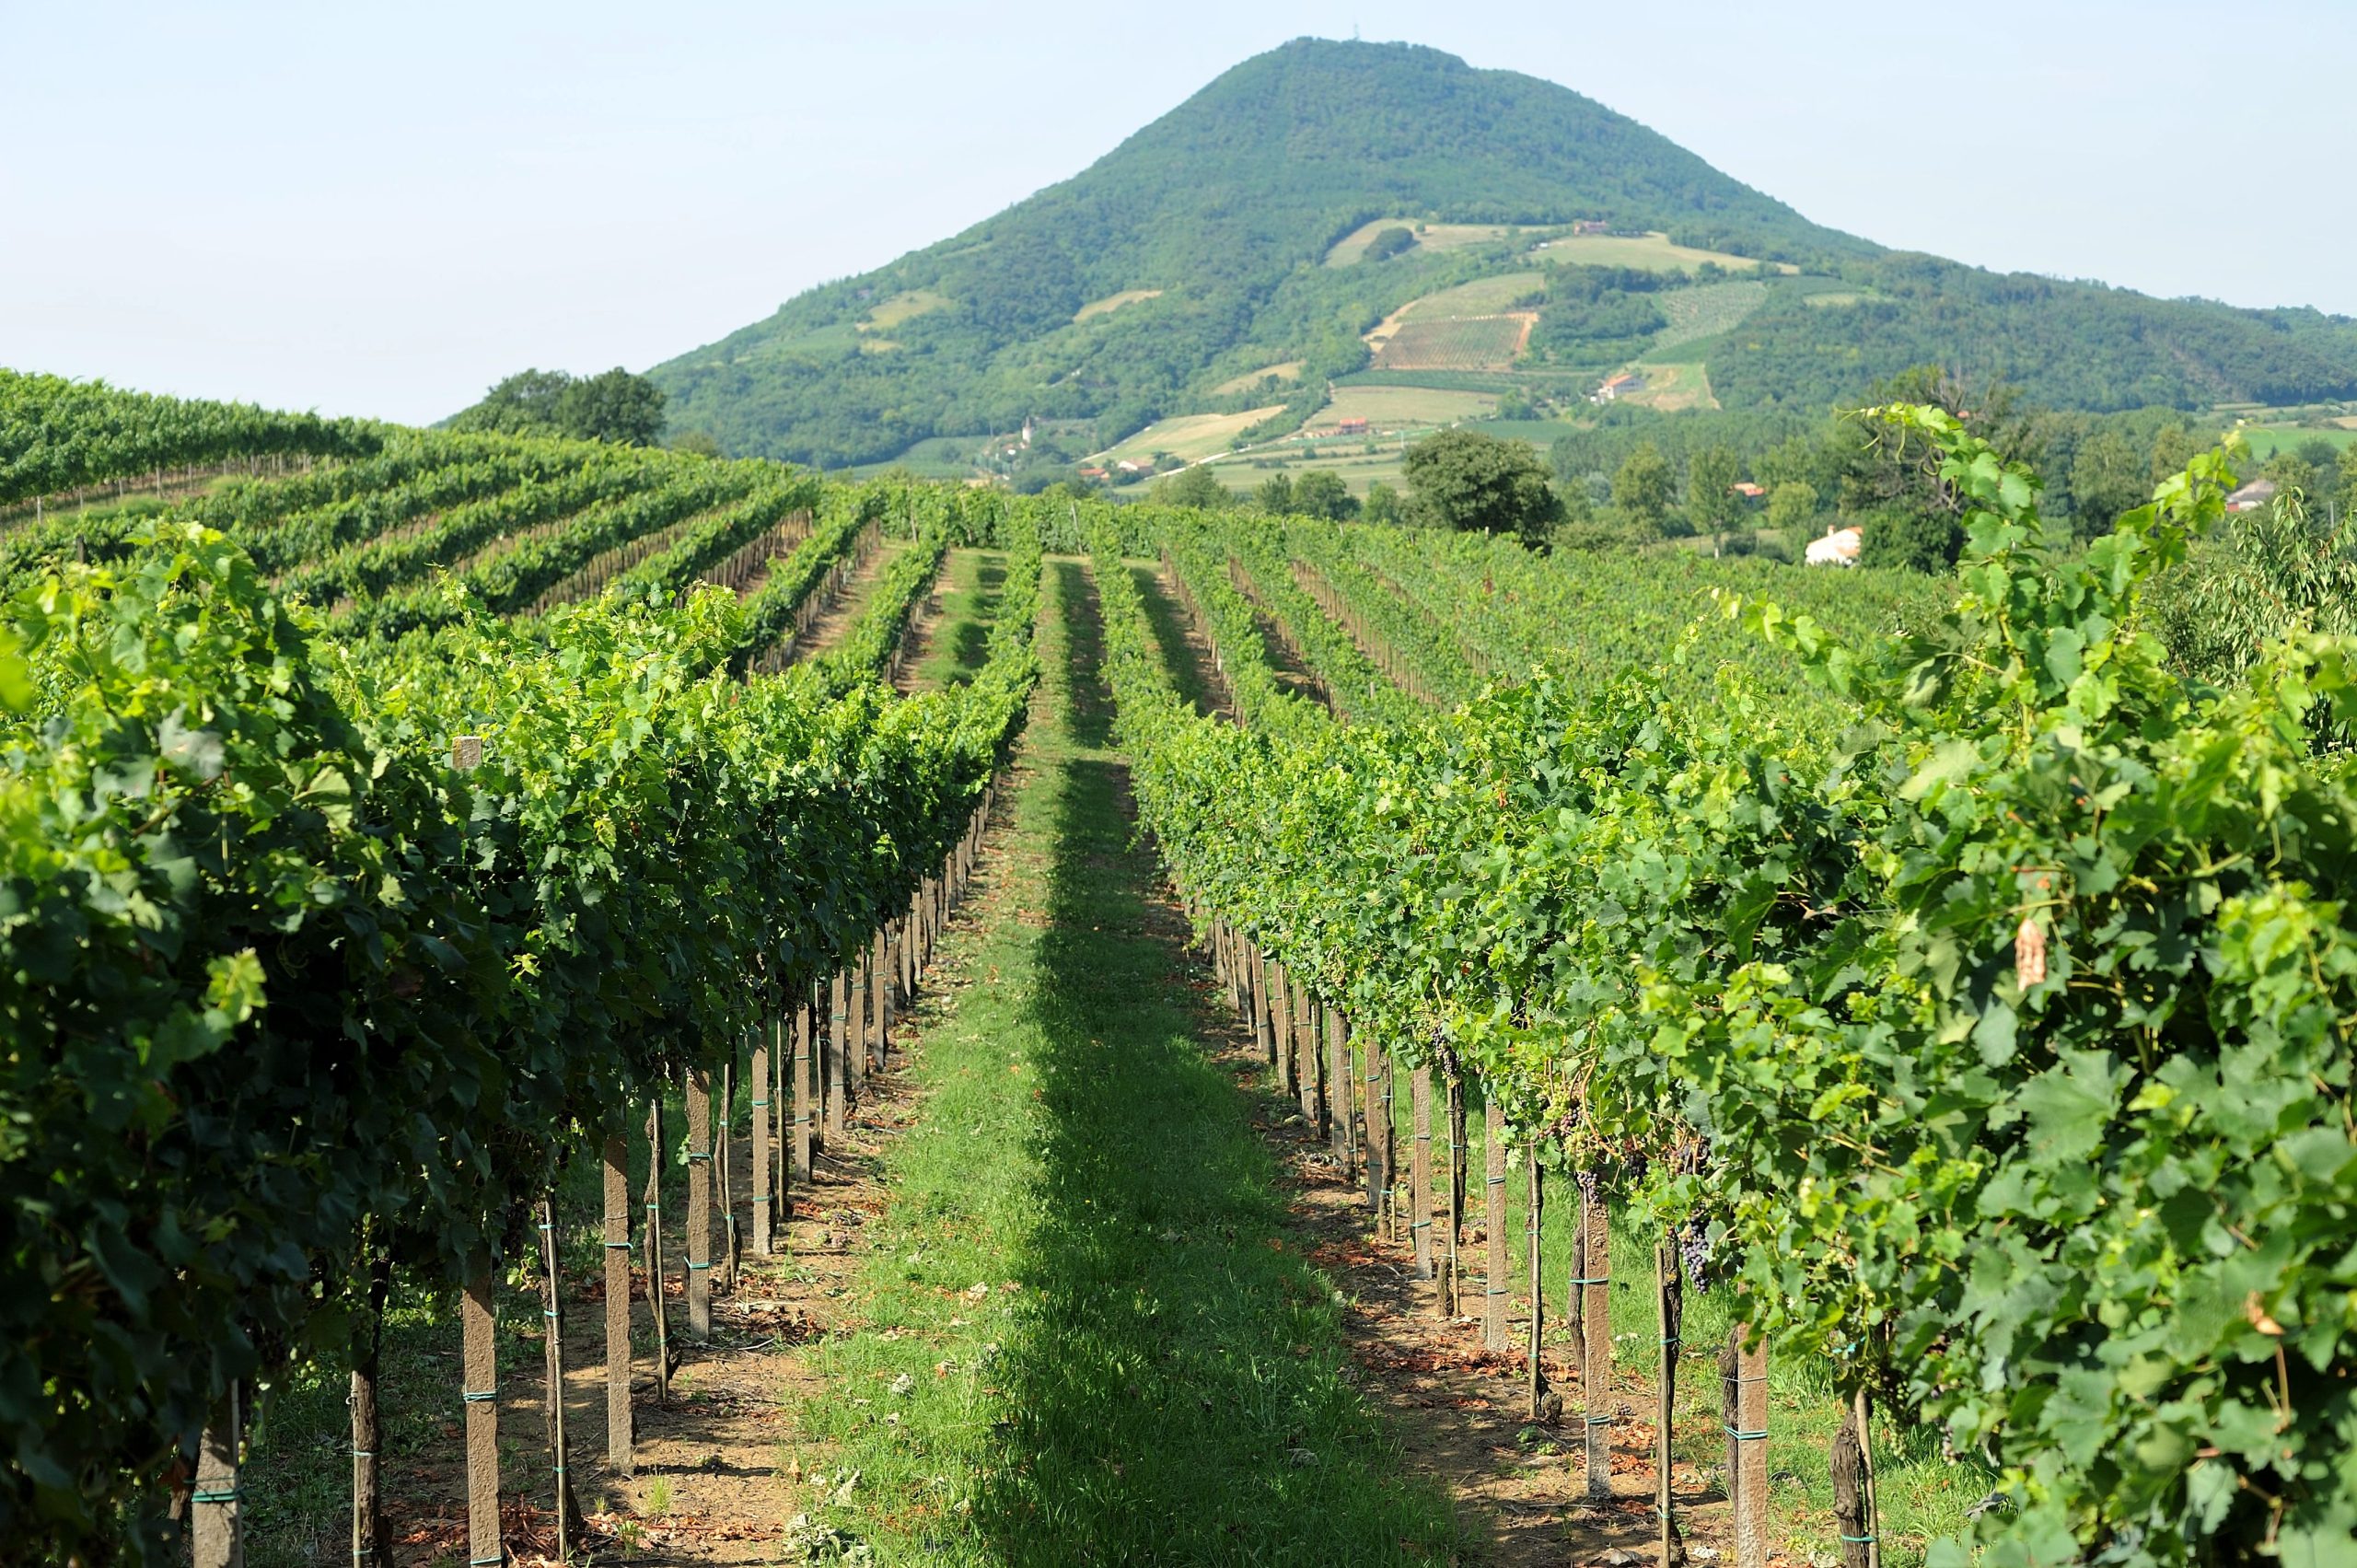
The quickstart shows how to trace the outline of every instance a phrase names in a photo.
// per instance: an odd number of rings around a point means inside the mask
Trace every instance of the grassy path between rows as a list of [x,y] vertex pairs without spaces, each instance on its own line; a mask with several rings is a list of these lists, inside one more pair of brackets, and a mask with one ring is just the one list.
[[1178,912],[1155,899],[1152,857],[1132,841],[1122,759],[1109,751],[1092,588],[1079,563],[1051,563],[1040,646],[1047,671],[1032,729],[989,851],[990,878],[970,912],[958,964],[971,982],[911,1059],[923,1109],[888,1155],[889,1203],[857,1284],[863,1330],[829,1341],[817,1364],[827,1386],[795,1412],[802,1434],[830,1451],[836,1485],[823,1517],[865,1538],[882,1562],[993,1563],[1446,1562],[1462,1548],[1446,1497],[1403,1474],[1397,1451],[1351,1373],[1338,1293],[1289,1241],[1280,1169],[1252,1125],[1253,1097],[1206,1053]]

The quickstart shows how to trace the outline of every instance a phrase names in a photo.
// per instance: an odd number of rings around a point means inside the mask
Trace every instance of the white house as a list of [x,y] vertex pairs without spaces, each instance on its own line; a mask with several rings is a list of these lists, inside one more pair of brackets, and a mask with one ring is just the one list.
[[1862,542],[1862,529],[1855,525],[1844,528],[1831,528],[1824,537],[1811,541],[1806,547],[1805,554],[1805,564],[1811,566],[1826,565],[1842,567],[1857,566]]

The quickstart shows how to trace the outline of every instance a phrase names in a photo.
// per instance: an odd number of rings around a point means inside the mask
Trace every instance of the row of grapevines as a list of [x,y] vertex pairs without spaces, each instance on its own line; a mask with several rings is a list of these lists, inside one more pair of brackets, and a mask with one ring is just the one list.
[[494,541],[445,579],[359,599],[336,614],[338,629],[351,633],[396,636],[463,617],[473,604],[501,615],[524,610],[545,591],[610,549],[743,499],[776,470],[757,463],[718,463],[693,459],[658,471],[655,483]]
[[1482,684],[1482,674],[1469,661],[1466,647],[1448,621],[1424,603],[1409,601],[1352,551],[1351,537],[1358,529],[1328,521],[1289,518],[1284,529],[1285,541],[1295,560],[1322,581],[1363,634],[1404,664],[1434,700],[1446,705],[1469,699]]
[[284,589],[320,604],[371,597],[469,556],[522,530],[566,518],[595,505],[617,501],[660,482],[664,472],[645,453],[625,448],[597,448],[575,467],[543,483],[527,484],[422,520],[418,526],[393,529],[287,569],[278,579]]
[[[563,608],[532,626],[467,618],[389,643],[336,644],[217,533],[165,524],[155,543],[113,564],[63,567],[7,605],[32,690],[0,729],[0,1009],[12,1045],[0,1064],[0,1186],[6,1190],[0,1268],[0,1418],[14,1462],[0,1481],[0,1557],[31,1562],[153,1539],[161,1486],[226,1388],[300,1352],[340,1356],[364,1220],[417,1268],[454,1278],[515,1244],[522,1202],[644,1098],[856,953],[954,842],[1020,721],[1033,673],[1028,613],[994,627],[989,666],[970,686],[900,701],[872,684],[730,676],[747,625],[734,595],[705,589],[678,610],[614,598]],[[461,774],[446,762],[456,734],[484,738],[482,765]],[[1037,589],[1010,577],[1008,605]]]
[[1218,529],[1232,556],[1248,572],[1254,596],[1286,633],[1346,716],[1353,721],[1388,724],[1417,723],[1424,716],[1423,707],[1374,663],[1357,641],[1294,579],[1285,531],[1258,523],[1226,525]]
[[[2357,761],[2311,750],[2312,712],[2357,710],[2351,642],[2304,634],[2269,650],[2250,685],[2219,691],[2174,672],[2148,624],[2142,588],[2221,513],[2227,466],[2207,458],[2084,553],[2043,529],[2036,481],[1932,409],[1880,416],[1931,448],[1967,510],[1968,551],[1953,608],[1903,633],[1844,637],[1764,602],[1734,600],[1733,626],[1771,652],[1720,660],[1703,703],[1693,674],[1600,682],[1548,668],[1423,726],[1219,726],[1178,703],[1100,544],[1120,721],[1145,820],[1190,898],[1229,918],[1401,1056],[1472,1074],[1504,1108],[1526,1154],[1609,1179],[1667,1219],[1703,1209],[1767,1332],[1913,1409],[2001,1469],[2007,1503],[1976,1526],[1992,1562],[2339,1561],[2357,1530],[2357,1255],[2347,1243],[2357,1198],[2348,1019],[2357,1016]],[[1604,645],[1659,618],[1639,586],[1597,597],[1559,633]],[[1711,1156],[1698,1174],[1662,1156],[1700,1138]],[[1797,669],[1821,684],[1805,701],[1784,690]]]
[[103,384],[0,369],[0,505],[56,494],[98,482],[168,468],[216,462],[226,459],[292,455],[353,457],[376,452],[388,433],[373,424],[268,411],[250,405],[183,400],[120,390]]

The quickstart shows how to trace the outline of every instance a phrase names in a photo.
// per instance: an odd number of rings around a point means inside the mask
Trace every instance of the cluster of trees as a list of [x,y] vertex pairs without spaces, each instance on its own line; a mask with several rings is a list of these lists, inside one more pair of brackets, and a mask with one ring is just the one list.
[[[492,387],[482,401],[445,422],[447,428],[466,433],[554,436],[644,447],[658,444],[664,432],[666,394],[650,380],[618,367],[593,376],[577,377],[565,372],[530,369],[510,376]],[[708,436],[699,445],[711,446]]]
[[1853,401],[1872,383],[1929,360],[1959,366],[1975,379],[2014,382],[2046,405],[2104,412],[2165,406],[2189,411],[2235,400],[2277,406],[2357,397],[2357,322],[2308,309],[2246,310],[2203,300],[2162,300],[2095,284],[1987,272],[1927,255],[1896,254],[1836,263],[1832,272],[1860,295],[1853,304],[1812,304],[1796,289],[1780,290],[1736,331],[1707,345],[1713,393],[1728,407],[1818,407]]

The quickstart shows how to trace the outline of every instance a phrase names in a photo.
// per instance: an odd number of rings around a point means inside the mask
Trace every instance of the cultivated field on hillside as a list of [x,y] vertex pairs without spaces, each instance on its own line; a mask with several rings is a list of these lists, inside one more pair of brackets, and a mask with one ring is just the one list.
[[1426,223],[1411,218],[1386,218],[1369,221],[1336,243],[1327,254],[1324,264],[1329,267],[1348,266],[1360,261],[1376,234],[1388,228],[1406,227],[1416,234],[1418,249],[1428,251],[1443,251],[1512,240],[1530,230],[1514,226]]
[[1537,313],[1525,311],[1492,316],[1407,320],[1379,347],[1373,365],[1376,370],[1504,370],[1522,350]]

